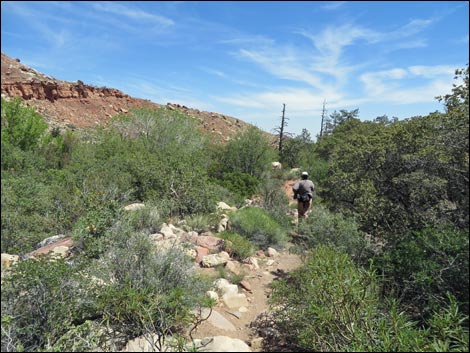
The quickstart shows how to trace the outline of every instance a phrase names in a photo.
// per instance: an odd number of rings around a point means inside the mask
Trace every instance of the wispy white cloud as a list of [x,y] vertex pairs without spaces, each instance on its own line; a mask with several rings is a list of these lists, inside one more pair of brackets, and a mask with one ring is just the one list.
[[322,9],[327,10],[336,10],[342,7],[346,4],[347,4],[347,1],[326,1],[324,5],[321,6]]
[[263,47],[267,45],[274,45],[275,41],[271,39],[261,35],[246,35],[234,34],[234,37],[232,37],[227,39],[223,39],[219,41],[220,44],[243,45],[254,45],[258,46]]
[[452,66],[438,65],[436,66],[411,66],[407,68],[397,68],[389,70],[365,73],[361,75],[359,79],[363,82],[368,101],[376,101],[390,102],[398,104],[404,104],[428,102],[433,102],[436,96],[449,91],[452,85],[452,74],[455,70]]
[[452,66],[447,65],[443,65],[429,66],[420,65],[418,66],[410,66],[408,69],[411,74],[414,75],[428,78],[443,77],[451,78],[454,73],[456,68]]
[[304,59],[302,58],[300,53],[294,53],[288,48],[271,48],[263,51],[252,49],[241,49],[238,54],[240,58],[245,58],[259,64],[262,68],[278,78],[300,82],[306,83],[311,86],[318,88],[322,87],[321,79],[313,72],[308,70],[304,64]]
[[121,88],[127,93],[139,98],[146,99],[162,104],[171,103],[179,104],[196,109],[205,110],[210,110],[214,111],[214,106],[209,101],[195,97],[193,89],[188,87],[180,86],[163,81],[155,80],[150,81],[141,77],[126,77],[126,85],[121,85]]
[[405,25],[396,30],[389,33],[382,34],[384,37],[388,39],[402,38],[411,36],[420,32],[429,27],[435,23],[440,19],[436,17],[435,18],[425,19],[414,19]]
[[199,68],[203,71],[216,76],[223,78],[227,78],[227,75],[223,72],[219,70],[216,70],[211,68],[205,67],[204,67]]
[[[238,94],[231,97],[213,97],[218,101],[238,106],[262,109],[270,109],[273,107],[277,107],[284,103],[288,105],[292,109],[305,111],[313,109],[322,105],[324,97],[314,93],[311,90],[298,88],[287,87],[273,91],[269,91],[247,94]],[[341,94],[337,93],[328,97],[328,101],[332,103],[338,103],[342,98]]]
[[151,21],[160,25],[165,26],[171,26],[175,24],[173,20],[167,17],[151,13],[135,8],[126,6],[116,2],[98,2],[92,4],[93,8],[98,11],[106,12],[125,17],[135,20],[142,21]]
[[[437,22],[436,17],[427,19],[413,19],[400,27],[387,32],[382,32],[351,23],[347,23],[337,26],[331,25],[318,32],[298,29],[295,33],[309,39],[313,46],[309,48],[277,45],[273,42],[263,41],[263,45],[255,47],[243,44],[236,54],[238,58],[250,61],[260,66],[273,77],[290,80],[290,87],[286,87],[282,90],[265,90],[244,95],[236,94],[231,96],[217,97],[219,101],[236,106],[263,109],[287,101],[289,104],[305,111],[315,109],[326,99],[333,110],[376,101],[399,103],[429,102],[434,100],[437,92],[443,92],[449,88],[448,82],[442,77],[451,78],[453,70],[448,66],[416,66],[371,72],[364,72],[369,66],[374,67],[373,63],[376,58],[366,59],[359,64],[348,56],[347,48],[354,46],[357,52],[360,46],[386,53],[392,50],[423,47],[427,45],[425,39],[414,37]],[[405,84],[405,80],[415,79],[410,88]],[[306,84],[309,88],[298,88],[299,84]],[[353,92],[349,89],[353,86],[357,87]],[[380,64],[388,66],[386,61]]]

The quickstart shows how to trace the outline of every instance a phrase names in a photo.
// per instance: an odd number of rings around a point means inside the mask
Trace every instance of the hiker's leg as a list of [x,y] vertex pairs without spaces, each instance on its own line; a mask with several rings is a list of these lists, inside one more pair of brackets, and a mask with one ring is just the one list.
[[305,217],[305,211],[306,213],[304,202],[300,201],[298,201],[298,218],[300,219]]
[[310,215],[311,208],[310,210],[311,201],[306,201],[303,206],[304,208],[304,218],[308,218],[309,213]]
[[302,216],[302,206],[300,201],[298,201],[297,206],[297,214],[299,220]]

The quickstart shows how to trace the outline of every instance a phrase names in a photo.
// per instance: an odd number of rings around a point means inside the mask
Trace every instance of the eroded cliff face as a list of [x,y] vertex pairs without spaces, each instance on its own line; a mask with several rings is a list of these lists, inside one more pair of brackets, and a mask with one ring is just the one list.
[[34,107],[46,120],[52,126],[79,128],[88,128],[100,125],[106,125],[110,118],[119,113],[127,113],[130,109],[143,107],[156,108],[161,105],[146,100],[132,97],[116,89],[104,87],[97,87],[85,84],[81,81],[73,82],[62,81],[41,73],[21,63],[19,59],[13,59],[2,53],[1,58],[1,95],[6,99],[18,97],[24,100],[25,104]]
[[[102,87],[97,87],[85,84],[81,81],[73,82],[59,80],[39,72],[21,63],[20,59],[13,59],[2,52],[1,57],[1,96],[7,99],[17,97],[22,98],[27,105],[33,107],[43,116],[50,126],[54,127],[75,128],[88,128],[106,125],[111,118],[118,114],[127,114],[132,108],[158,108],[162,105],[146,100],[132,97],[117,89]],[[197,120],[201,130],[211,134],[215,141],[226,142],[234,135],[249,125],[241,120],[218,113],[207,112],[189,108],[178,104],[167,103],[166,105],[169,109],[181,111]]]
[[74,84],[62,83],[51,81],[42,82],[36,81],[30,82],[5,82],[1,84],[2,93],[12,97],[19,97],[25,100],[35,99],[42,100],[46,99],[53,102],[59,99],[65,99],[72,98],[76,99],[87,98],[93,99],[107,97],[124,98],[129,96],[116,89],[102,88],[98,88],[80,83]]

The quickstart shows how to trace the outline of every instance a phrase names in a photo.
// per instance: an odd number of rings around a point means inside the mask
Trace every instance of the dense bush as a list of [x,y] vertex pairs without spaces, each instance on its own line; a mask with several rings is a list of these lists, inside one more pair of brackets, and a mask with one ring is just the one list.
[[194,214],[189,216],[184,219],[186,225],[188,229],[200,233],[217,230],[218,225],[220,216],[216,213],[212,213],[210,214]]
[[253,245],[249,240],[242,236],[238,234],[228,231],[216,234],[217,236],[225,240],[224,245],[224,250],[234,259],[241,261],[253,255],[255,249]]
[[301,245],[306,249],[312,249],[321,246],[329,246],[336,249],[341,252],[347,253],[358,262],[366,263],[368,258],[373,255],[372,245],[363,232],[358,230],[358,226],[354,219],[348,218],[339,213],[332,213],[323,206],[317,205],[308,218],[299,223],[298,229],[298,233],[303,241]]
[[291,219],[288,215],[289,207],[289,200],[283,189],[283,179],[273,178],[266,175],[263,179],[257,190],[257,195],[260,195],[261,207],[269,213],[271,217],[277,220],[280,224],[286,228],[290,226]]
[[[94,242],[110,225],[120,207],[134,201],[150,202],[160,205],[162,216],[184,216],[194,213],[207,213],[214,210],[218,196],[207,175],[209,157],[206,153],[206,141],[190,118],[163,108],[155,111],[138,110],[129,115],[116,118],[108,128],[89,132],[88,141],[82,140],[70,133],[61,134],[52,131],[50,135],[39,135],[39,129],[15,128],[22,125],[9,123],[10,128],[2,129],[2,191],[2,237],[2,252],[26,252],[31,250],[37,242],[48,236],[73,232],[89,250],[95,246]],[[41,118],[17,103],[6,102],[2,107],[2,123],[30,120],[35,123]],[[22,143],[23,136],[25,140],[36,141],[34,145]]]
[[356,266],[349,256],[332,248],[319,247],[311,252],[305,264],[294,272],[287,278],[275,283],[271,303],[275,309],[273,328],[278,332],[277,343],[284,342],[289,348],[298,351],[368,351],[372,352],[391,351],[440,351],[444,348],[454,351],[468,351],[468,332],[461,326],[463,318],[454,304],[434,317],[429,330],[420,328],[399,310],[395,301],[384,300],[380,298],[380,280],[372,269],[364,269]]
[[210,174],[214,181],[220,185],[245,198],[252,196],[257,187],[263,182],[262,177],[265,172],[269,170],[271,162],[276,161],[276,153],[265,133],[253,126],[241,131],[235,136],[224,146],[212,151],[212,163],[210,166]]
[[430,316],[432,312],[445,305],[447,301],[447,293],[452,293],[460,304],[462,311],[468,315],[469,301],[469,242],[468,233],[450,228],[442,229],[426,229],[422,231],[417,231],[405,235],[400,242],[391,249],[384,251],[380,257],[376,259],[376,264],[390,281],[396,294],[409,309],[409,312],[414,313],[416,319],[424,320]]
[[268,212],[261,208],[257,207],[248,207],[239,210],[232,215],[230,219],[232,226],[232,230],[242,236],[245,237],[253,243],[263,248],[270,246],[277,246],[282,244],[286,239],[286,231],[279,223],[270,216]]
[[238,195],[243,199],[251,197],[256,191],[257,187],[260,183],[260,179],[257,178],[246,173],[243,173],[239,171],[233,172],[221,172],[219,179],[212,179],[217,183],[218,183],[225,188]]
[[48,236],[57,234],[63,229],[60,221],[65,219],[61,209],[56,206],[54,192],[56,189],[53,185],[49,185],[43,180],[39,180],[39,178],[29,174],[30,175],[12,175],[2,178],[2,188],[1,199],[2,211],[1,215],[2,223],[2,235],[1,240],[2,252],[28,252],[34,249],[35,245],[40,241]]
[[211,305],[204,293],[209,289],[211,282],[201,277],[195,272],[192,261],[181,248],[158,250],[145,234],[140,233],[136,228],[146,229],[146,225],[141,226],[135,219],[123,219],[107,229],[105,236],[108,240],[101,256],[98,260],[82,262],[80,255],[69,261],[24,261],[15,266],[13,272],[2,278],[2,351],[74,350],[79,351],[90,349],[119,350],[126,341],[142,335],[149,339],[155,332],[161,337],[154,345],[161,348],[167,337],[185,334],[187,329],[198,321],[191,312],[195,308]]
[[2,351],[37,351],[53,347],[58,339],[77,323],[82,323],[86,318],[95,315],[93,283],[82,274],[83,264],[79,265],[70,264],[62,260],[49,261],[45,260],[39,261],[30,260],[17,263],[12,273],[2,278]]
[[110,283],[97,297],[98,310],[103,313],[103,318],[112,332],[118,332],[128,339],[143,335],[149,338],[155,333],[160,336],[160,341],[155,343],[161,346],[165,342],[165,337],[184,333],[188,326],[194,319],[191,310],[199,306],[209,305],[205,292],[210,288],[210,282],[202,278],[194,271],[193,262],[180,248],[174,248],[167,250],[156,248],[146,235],[134,232],[126,223],[115,225],[112,230],[112,244],[96,268],[96,276],[100,278],[106,283]]
[[[43,135],[47,128],[47,125],[41,116],[35,112],[33,108],[24,106],[19,98],[17,98],[11,101],[5,101],[2,97],[1,102],[1,132],[2,150],[5,145],[12,145],[19,148],[24,151],[33,149],[38,146]],[[2,154],[2,162],[4,157]]]

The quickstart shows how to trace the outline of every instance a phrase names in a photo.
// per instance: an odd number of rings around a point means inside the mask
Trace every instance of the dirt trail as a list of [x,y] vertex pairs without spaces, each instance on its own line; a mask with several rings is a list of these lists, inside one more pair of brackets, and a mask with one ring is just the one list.
[[[284,249],[275,257],[258,257],[259,269],[248,272],[244,278],[251,285],[252,293],[240,288],[239,293],[243,293],[247,296],[249,304],[245,313],[237,313],[238,318],[232,313],[238,310],[227,308],[221,300],[213,309],[235,326],[236,330],[226,330],[216,327],[208,321],[204,321],[193,333],[193,338],[199,338],[215,336],[226,336],[240,339],[249,344],[252,340],[258,336],[254,329],[250,327],[251,323],[255,320],[258,315],[268,310],[270,306],[268,302],[271,292],[271,283],[276,280],[282,275],[295,269],[301,265],[301,260],[299,255],[290,253],[288,249],[293,245],[291,243],[287,243]],[[287,180],[283,188],[290,200],[290,203],[296,203],[292,198],[292,186],[296,180]],[[270,266],[269,260],[275,260]],[[202,269],[209,272],[212,269]]]
[[[220,335],[240,339],[248,343],[257,335],[250,325],[256,318],[260,314],[266,311],[269,307],[268,301],[271,293],[271,283],[281,275],[298,267],[301,263],[300,257],[296,254],[290,254],[287,248],[279,253],[279,255],[273,258],[264,257],[258,257],[260,268],[250,272],[243,278],[250,284],[252,291],[251,293],[243,289],[238,290],[247,296],[249,304],[246,312],[240,314],[242,315],[238,318],[232,314],[237,309],[230,309],[220,302],[213,309],[224,316],[226,319],[236,327],[235,331],[219,329],[207,321],[203,322],[193,334],[193,338],[200,338]],[[267,261],[272,258],[274,262],[271,266],[267,266]],[[289,243],[287,247],[292,245]]]
[[285,193],[289,200],[289,206],[297,202],[293,199],[293,193],[292,188],[294,185],[298,180],[292,179],[291,180],[287,180],[284,182],[283,189]]

